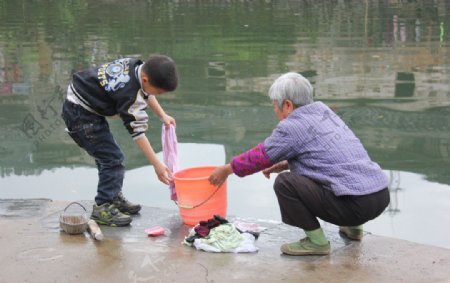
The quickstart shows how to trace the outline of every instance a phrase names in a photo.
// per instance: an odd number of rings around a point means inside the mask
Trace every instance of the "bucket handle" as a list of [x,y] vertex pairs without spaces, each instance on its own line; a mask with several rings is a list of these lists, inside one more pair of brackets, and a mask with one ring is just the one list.
[[86,208],[84,206],[78,202],[72,202],[70,203],[65,207],[64,212],[66,212],[66,211],[71,205],[76,204],[82,207],[83,208],[85,212],[87,212]]
[[203,201],[196,205],[187,205],[181,204],[177,201],[174,201],[176,205],[180,208],[187,209],[193,209],[198,207],[204,204],[212,198],[218,191],[222,186],[222,184],[219,188],[218,186],[215,191],[207,198]]

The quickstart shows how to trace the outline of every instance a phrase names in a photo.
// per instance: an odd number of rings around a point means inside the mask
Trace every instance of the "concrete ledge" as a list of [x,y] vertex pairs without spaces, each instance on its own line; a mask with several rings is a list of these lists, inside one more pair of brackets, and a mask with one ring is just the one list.
[[[285,242],[297,241],[302,235],[299,230],[283,224],[259,222],[259,224],[269,228],[262,233],[257,242],[260,252],[252,254],[217,254],[202,252],[181,244],[190,227],[183,225],[177,211],[156,208],[144,207],[140,215],[134,217],[132,226],[120,228],[101,227],[106,239],[100,242],[94,241],[87,233],[80,235],[68,235],[59,230],[59,215],[69,202],[55,202],[39,198],[38,200],[0,200],[0,226],[2,230],[0,241],[2,253],[0,260],[1,269],[0,282],[219,282],[237,281],[242,282],[399,282],[450,282],[450,250],[367,234],[361,242],[347,241],[339,236],[337,230],[326,231],[332,246],[332,253],[328,256],[293,257],[280,255],[279,246]],[[157,225],[170,229],[171,235],[148,238],[143,229]],[[93,202],[83,202],[90,209]]]

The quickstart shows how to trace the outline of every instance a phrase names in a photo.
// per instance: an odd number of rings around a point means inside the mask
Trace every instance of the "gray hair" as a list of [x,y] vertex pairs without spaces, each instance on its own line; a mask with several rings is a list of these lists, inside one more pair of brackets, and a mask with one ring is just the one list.
[[313,103],[313,88],[310,83],[306,78],[299,74],[294,72],[289,72],[277,78],[270,88],[268,94],[271,100],[278,102],[278,106],[282,109],[283,102],[286,100],[291,100],[295,107],[303,106],[309,104]]

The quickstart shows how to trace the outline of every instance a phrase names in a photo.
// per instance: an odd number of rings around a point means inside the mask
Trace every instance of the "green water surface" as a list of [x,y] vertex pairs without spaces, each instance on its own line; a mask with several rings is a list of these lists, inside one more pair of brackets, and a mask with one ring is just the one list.
[[[94,197],[97,178],[93,161],[75,145],[65,133],[60,114],[61,105],[72,72],[124,56],[146,57],[153,53],[166,53],[177,62],[181,84],[175,92],[158,98],[164,109],[177,119],[177,132],[183,166],[224,163],[233,156],[255,145],[269,135],[277,122],[267,95],[268,86],[281,74],[290,71],[300,72],[312,82],[316,100],[321,100],[333,108],[356,133],[373,159],[378,162],[391,178],[391,203],[383,215],[366,225],[369,232],[450,248],[450,213],[450,2],[443,0],[330,1],[326,0],[306,1],[128,1],[104,0],[52,1],[0,0],[0,198],[47,197],[54,199],[90,199]],[[153,170],[134,144],[120,120],[110,120],[111,127],[126,156],[127,175],[123,189],[130,198],[150,206],[175,207],[169,200],[167,188],[156,180]],[[268,181],[259,174],[243,179],[230,177],[228,187],[229,215],[280,221],[278,205],[271,187],[274,178]],[[156,152],[161,151],[160,122],[150,113],[150,128],[147,134]],[[329,224],[326,229],[337,229]]]

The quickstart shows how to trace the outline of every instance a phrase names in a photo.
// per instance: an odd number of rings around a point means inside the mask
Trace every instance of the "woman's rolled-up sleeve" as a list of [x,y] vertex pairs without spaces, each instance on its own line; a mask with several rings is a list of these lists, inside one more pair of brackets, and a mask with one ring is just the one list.
[[273,165],[272,161],[268,157],[265,151],[264,146],[261,142],[253,148],[237,156],[233,157],[230,163],[234,174],[240,177],[247,176],[262,170],[269,167]]

